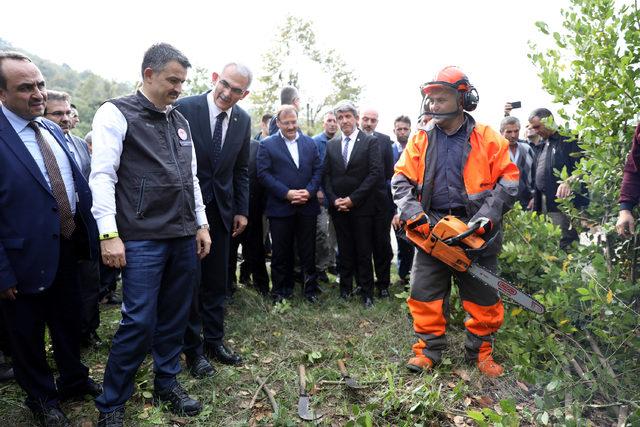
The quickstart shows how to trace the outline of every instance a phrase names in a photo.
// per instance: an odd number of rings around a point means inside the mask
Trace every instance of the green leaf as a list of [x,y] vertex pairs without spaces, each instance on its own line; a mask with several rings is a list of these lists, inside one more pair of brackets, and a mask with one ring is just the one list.
[[536,21],[535,24],[541,32],[547,35],[549,34],[548,26],[545,22],[541,21]]
[[483,422],[485,421],[485,417],[483,413],[479,411],[473,410],[468,410],[467,413],[468,416],[474,420],[479,422]]

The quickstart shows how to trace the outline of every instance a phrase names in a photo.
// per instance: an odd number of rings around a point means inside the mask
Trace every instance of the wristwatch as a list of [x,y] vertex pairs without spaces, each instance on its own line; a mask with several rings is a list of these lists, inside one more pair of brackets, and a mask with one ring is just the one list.
[[202,224],[197,226],[197,230],[204,229],[209,230],[210,228],[209,224]]

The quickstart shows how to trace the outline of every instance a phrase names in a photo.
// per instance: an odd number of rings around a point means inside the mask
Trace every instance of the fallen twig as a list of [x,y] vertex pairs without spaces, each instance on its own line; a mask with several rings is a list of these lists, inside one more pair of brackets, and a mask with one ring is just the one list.
[[270,389],[266,386],[266,378],[265,381],[261,381],[259,377],[256,377],[256,383],[261,384],[260,388],[264,391],[268,398],[272,408],[274,415],[278,413],[279,411],[279,406],[276,401],[274,396]]
[[590,333],[587,330],[585,333],[586,337],[590,344],[600,363],[607,372],[608,372],[612,379],[612,382],[617,385],[618,381],[616,375],[611,366],[606,359],[600,349],[597,343]]
[[[571,390],[568,386],[565,391],[565,397],[564,401],[565,409],[564,408],[565,415],[566,420],[574,419],[572,409],[573,402],[573,398]],[[570,369],[566,366],[563,366],[562,369],[565,374],[569,377],[572,377]]]
[[584,371],[575,359],[575,358],[570,359],[570,361],[573,368],[580,378],[585,381],[589,381]]
[[626,405],[622,405],[619,410],[618,418],[617,423],[617,427],[624,427],[626,423],[626,421],[628,417],[628,406]]
[[[317,383],[320,385],[345,385],[345,381],[339,380],[341,381],[321,380]],[[372,381],[368,381],[358,382],[362,385],[373,384],[378,384],[385,383],[388,381],[386,380],[374,380]]]
[[253,407],[257,399],[257,397],[260,391],[264,386],[268,377],[265,379],[261,381],[260,382],[256,376],[256,380],[258,383],[258,387],[255,392],[249,405],[248,409],[251,410]]

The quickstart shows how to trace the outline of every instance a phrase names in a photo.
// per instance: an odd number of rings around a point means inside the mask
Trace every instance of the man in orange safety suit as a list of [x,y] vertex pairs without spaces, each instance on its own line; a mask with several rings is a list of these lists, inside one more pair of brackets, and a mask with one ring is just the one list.
[[[511,208],[517,196],[519,177],[517,166],[510,160],[508,141],[490,127],[476,123],[472,116],[464,112],[475,110],[479,99],[478,93],[462,70],[449,66],[440,71],[434,80],[421,86],[424,112],[433,118],[424,129],[419,129],[411,138],[396,165],[392,183],[394,200],[400,212],[400,219],[412,230],[428,235],[429,227],[446,215],[454,215],[472,226],[477,220],[484,225],[476,231],[489,243],[476,262],[490,270],[495,271],[502,238],[501,227],[502,216]],[[447,344],[445,335],[449,309],[449,299],[452,278],[456,278],[463,307],[466,312],[466,359],[477,366],[482,373],[491,377],[501,376],[503,368],[492,359],[494,336],[503,322],[504,308],[497,292],[465,273],[457,272],[429,254],[417,250],[411,275],[411,290],[408,302],[418,340],[413,346],[414,356],[408,361],[407,368],[416,372],[430,369],[441,360],[442,352]]]

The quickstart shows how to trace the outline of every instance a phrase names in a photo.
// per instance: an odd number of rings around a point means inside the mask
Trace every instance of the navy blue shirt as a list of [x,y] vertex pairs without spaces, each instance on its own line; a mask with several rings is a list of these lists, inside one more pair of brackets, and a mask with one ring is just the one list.
[[431,201],[431,209],[436,210],[446,210],[464,207],[465,206],[462,194],[465,192],[462,174],[462,162],[463,148],[467,138],[466,132],[466,126],[462,125],[456,133],[448,135],[437,126],[435,128],[437,135],[436,172],[435,170],[433,195]]
[[326,148],[327,142],[331,139],[326,135],[327,134],[323,132],[313,137],[313,139],[315,142],[319,153],[320,159],[323,163],[326,151]]

